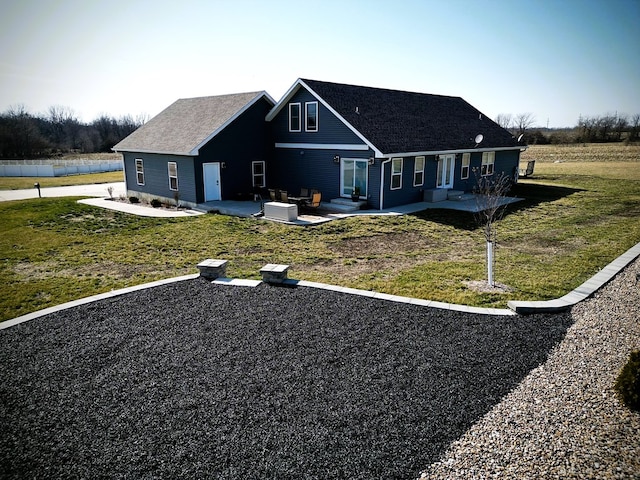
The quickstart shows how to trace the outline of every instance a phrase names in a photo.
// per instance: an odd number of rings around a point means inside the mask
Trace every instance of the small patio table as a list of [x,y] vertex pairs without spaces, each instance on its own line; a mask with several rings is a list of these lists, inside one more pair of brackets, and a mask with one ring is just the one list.
[[309,202],[311,201],[312,197],[298,197],[288,196],[289,201],[293,203],[295,203],[300,206],[304,206],[305,205]]

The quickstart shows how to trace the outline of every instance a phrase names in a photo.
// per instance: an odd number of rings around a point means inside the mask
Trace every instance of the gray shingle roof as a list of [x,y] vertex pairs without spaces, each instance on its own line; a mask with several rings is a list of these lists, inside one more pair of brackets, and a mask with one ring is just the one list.
[[474,148],[476,135],[483,134],[483,140],[479,148],[493,148],[518,147],[518,143],[509,132],[502,128],[460,97],[426,94],[301,79],[305,84],[349,123],[380,151],[386,154],[412,152],[433,152]]
[[150,152],[188,155],[197,155],[200,148],[241,113],[264,95],[273,105],[273,100],[264,92],[251,92],[247,93],[179,99],[112,148],[116,151]]

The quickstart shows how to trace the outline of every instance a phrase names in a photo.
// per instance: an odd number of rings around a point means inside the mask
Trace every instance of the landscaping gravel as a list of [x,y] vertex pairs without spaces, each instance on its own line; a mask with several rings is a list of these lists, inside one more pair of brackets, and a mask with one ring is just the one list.
[[[505,417],[495,435],[501,436],[512,430],[519,442],[537,433],[525,412],[492,410],[504,396],[527,396],[527,383],[556,367],[549,363],[526,376],[547,360],[548,353],[562,340],[572,322],[572,315],[486,316],[423,307],[305,287],[292,288],[261,285],[255,288],[217,285],[198,278],[75,307],[0,331],[0,473],[3,478],[178,478],[365,478],[369,479],[416,478],[425,467],[442,458],[450,444],[473,426],[476,430],[493,415]],[[583,383],[559,385],[559,389],[537,392],[538,398],[522,399],[539,415],[535,422],[545,423],[543,402],[562,404],[593,383],[589,377]],[[604,354],[615,356],[616,369],[627,351],[605,342],[592,352],[573,347],[582,369],[594,371],[609,363]],[[594,405],[606,404],[616,416],[623,414],[610,398],[610,376],[597,384],[598,396],[569,415],[590,417]],[[530,456],[511,444],[503,448],[506,461],[518,464],[517,455]],[[601,335],[623,334],[615,325],[597,326]],[[581,321],[570,332],[589,338],[592,334]],[[578,453],[567,447],[563,458],[573,459]],[[625,428],[635,425],[627,420],[617,424]]]
[[439,479],[445,478],[486,479],[490,478],[547,479],[640,479],[640,413],[631,411],[619,402],[613,389],[616,377],[632,351],[640,348],[640,260],[636,260],[594,296],[573,308],[572,313],[573,324],[562,342],[551,353],[547,362],[532,371],[516,388],[451,446],[438,463],[431,464],[420,478]]

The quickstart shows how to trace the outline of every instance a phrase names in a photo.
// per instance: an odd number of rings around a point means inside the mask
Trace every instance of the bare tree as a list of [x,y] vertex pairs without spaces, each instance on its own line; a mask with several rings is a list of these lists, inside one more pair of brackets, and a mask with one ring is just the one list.
[[71,108],[63,106],[55,105],[48,108],[48,119],[49,124],[51,141],[59,148],[65,150],[79,148],[79,138],[82,125]]
[[634,114],[631,118],[629,125],[629,134],[628,141],[635,141],[639,138],[640,134],[640,114]]
[[5,140],[3,140],[2,150],[4,155],[19,158],[31,158],[42,153],[47,147],[47,143],[41,134],[38,124],[38,119],[30,114],[23,104],[11,105],[3,115],[6,125],[6,144],[4,144]]
[[535,116],[531,113],[522,113],[515,116],[514,122],[516,130],[516,135],[524,134],[526,130],[533,126],[535,120]]
[[482,228],[486,243],[487,282],[490,287],[495,286],[494,275],[494,268],[495,256],[494,254],[497,235],[495,225],[503,216],[507,205],[504,198],[510,189],[512,184],[512,179],[503,172],[497,175],[482,176],[478,170],[474,168],[474,172],[476,179],[476,185],[474,189],[476,196],[476,211],[475,216],[478,223]]
[[615,138],[616,141],[620,141],[622,138],[622,134],[627,131],[629,126],[628,119],[627,115],[623,114],[619,114],[615,120],[614,126]]
[[497,115],[495,122],[503,128],[508,130],[512,127],[513,118],[512,114],[504,114],[502,113]]
[[599,117],[597,121],[597,127],[599,136],[602,141],[608,141],[610,134],[613,130],[616,122],[616,116],[610,114]]

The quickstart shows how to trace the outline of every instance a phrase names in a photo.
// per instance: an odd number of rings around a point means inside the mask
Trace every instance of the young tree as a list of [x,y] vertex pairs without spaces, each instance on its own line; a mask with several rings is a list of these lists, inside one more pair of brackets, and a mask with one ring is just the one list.
[[497,175],[492,175],[482,176],[478,170],[474,168],[474,172],[476,179],[476,185],[474,189],[476,196],[476,220],[482,228],[486,244],[487,282],[490,287],[495,286],[494,275],[494,265],[496,237],[496,231],[495,224],[503,217],[506,206],[504,198],[510,189],[512,184],[512,179],[503,172]]

